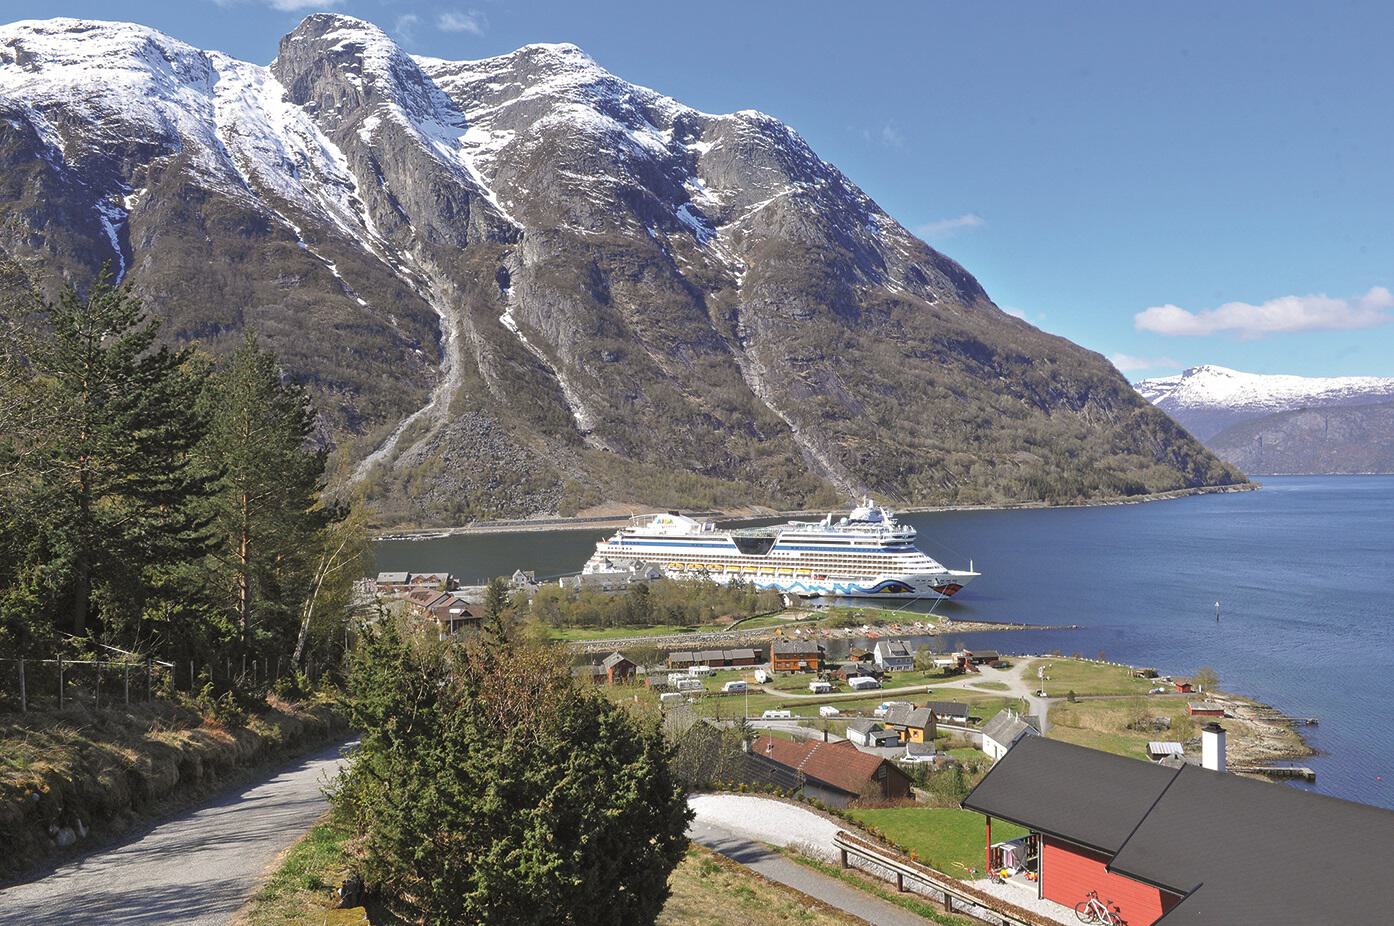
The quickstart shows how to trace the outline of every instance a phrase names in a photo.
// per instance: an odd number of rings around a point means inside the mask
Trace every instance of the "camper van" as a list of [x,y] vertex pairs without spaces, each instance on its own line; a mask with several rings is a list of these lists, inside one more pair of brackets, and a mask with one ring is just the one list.
[[851,688],[858,691],[878,689],[881,687],[881,683],[875,678],[868,676],[856,676],[848,680],[847,684]]
[[822,705],[819,709],[819,713],[821,717],[831,717],[838,716],[840,713],[839,709],[831,705]]
[[790,720],[794,719],[794,715],[791,710],[783,709],[773,709],[762,712],[761,720]]
[[756,682],[761,685],[768,684],[771,680],[770,673],[764,669],[756,669],[754,672],[754,677]]
[[684,695],[679,692],[665,692],[660,694],[660,703],[666,705],[676,703],[682,703],[685,699]]
[[747,691],[747,683],[742,680],[733,680],[725,683],[722,689],[723,693],[742,693]]
[[686,677],[678,680],[676,686],[678,692],[700,692],[704,690],[704,686],[701,680],[697,678]]

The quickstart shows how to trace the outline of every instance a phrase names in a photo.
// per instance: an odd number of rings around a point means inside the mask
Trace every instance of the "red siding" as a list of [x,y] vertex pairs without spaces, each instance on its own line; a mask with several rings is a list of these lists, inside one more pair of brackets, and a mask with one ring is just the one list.
[[1154,887],[1107,871],[1105,867],[1110,857],[1044,835],[1042,839],[1041,882],[1044,897],[1071,908],[1086,898],[1089,891],[1096,891],[1101,901],[1118,907],[1121,916],[1129,926],[1149,926],[1162,916],[1178,899]]

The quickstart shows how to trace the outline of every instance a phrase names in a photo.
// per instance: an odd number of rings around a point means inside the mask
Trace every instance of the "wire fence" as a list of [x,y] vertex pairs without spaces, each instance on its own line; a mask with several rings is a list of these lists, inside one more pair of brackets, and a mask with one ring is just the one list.
[[[80,703],[93,708],[124,706],[170,696],[175,689],[195,693],[210,685],[219,690],[234,689],[251,693],[269,691],[277,680],[298,670],[288,657],[191,660],[175,663],[147,658],[79,659],[58,655],[51,658],[0,657],[0,713],[26,713],[33,710],[63,709]],[[303,671],[313,681],[324,672],[312,659]]]
[[171,665],[153,660],[76,659],[59,656],[52,658],[0,658],[0,710],[24,712],[55,707],[62,709],[78,702],[96,708],[151,701],[168,687]]

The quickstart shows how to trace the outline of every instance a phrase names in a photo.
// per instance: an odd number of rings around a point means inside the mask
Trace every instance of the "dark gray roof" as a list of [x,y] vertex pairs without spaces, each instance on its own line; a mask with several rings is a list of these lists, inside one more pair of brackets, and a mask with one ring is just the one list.
[[1023,718],[1008,710],[1003,710],[988,721],[982,728],[982,736],[1001,744],[1010,745],[1022,737],[1039,732],[1037,728],[1038,722],[1031,718]]
[[669,661],[673,663],[678,663],[693,664],[695,654],[691,652],[673,652],[669,654]]
[[725,651],[726,658],[729,660],[740,659],[751,659],[756,658],[757,654],[755,650],[750,648],[743,648],[741,649],[734,649]]
[[1111,868],[1129,876],[1191,893],[1160,922],[1168,926],[1348,923],[1390,922],[1394,917],[1394,880],[1388,876],[1394,863],[1394,812],[1299,790],[1293,787],[1187,766],[1174,773],[1174,781],[1114,859]]
[[966,716],[970,713],[968,707],[965,703],[946,701],[930,701],[925,705],[941,717],[948,716]]
[[907,643],[902,640],[884,640],[877,643],[875,649],[890,657],[912,657],[913,653]]
[[906,726],[909,722],[910,716],[914,709],[913,705],[902,703],[892,704],[887,711],[884,718],[886,723],[898,726]]
[[1394,906],[1394,879],[1388,878],[1394,855],[1394,812],[1280,785],[1186,765],[1173,769],[1032,736],[1019,741],[963,802],[966,807],[1115,854],[1109,869],[1183,895],[1183,899],[1157,922],[1161,926],[1304,926],[1308,924],[1388,922]]
[[847,729],[865,733],[883,729],[882,724],[870,719],[854,719],[847,724]]
[[926,707],[917,708],[910,712],[907,721],[909,726],[918,727],[926,727],[931,721],[933,717],[932,711]]
[[1125,758],[1037,736],[1024,736],[1001,758],[963,802],[963,806],[1112,854],[1122,846],[1136,825],[1169,784],[1175,772],[1151,763]]
[[614,652],[602,661],[601,665],[606,668],[611,668],[622,662],[628,662],[627,658],[618,652]]

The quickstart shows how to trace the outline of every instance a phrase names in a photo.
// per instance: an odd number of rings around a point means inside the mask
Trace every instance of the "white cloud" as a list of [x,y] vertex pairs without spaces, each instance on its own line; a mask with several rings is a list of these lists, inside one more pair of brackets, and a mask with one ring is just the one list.
[[955,217],[932,221],[918,226],[914,229],[915,233],[923,238],[947,238],[955,235],[962,231],[976,229],[986,226],[986,220],[974,213],[966,213]]
[[402,39],[409,42],[415,38],[416,28],[420,22],[420,17],[413,13],[408,13],[398,17],[393,27],[393,32]]
[[1322,294],[1302,296],[1290,295],[1272,299],[1257,305],[1241,302],[1231,302],[1209,310],[1193,312],[1172,304],[1150,307],[1134,316],[1136,329],[1172,336],[1202,336],[1229,332],[1245,339],[1260,338],[1268,334],[1306,331],[1362,329],[1394,322],[1394,295],[1386,287],[1374,287],[1362,296],[1349,299],[1334,298]]
[[1109,360],[1119,371],[1125,374],[1135,372],[1149,370],[1180,367],[1181,363],[1170,357],[1166,356],[1147,358],[1119,352],[1110,355]]
[[470,10],[466,12],[449,11],[439,14],[436,21],[437,27],[441,30],[447,32],[463,32],[478,36],[482,36],[487,31],[488,25],[486,16],[478,10]]

